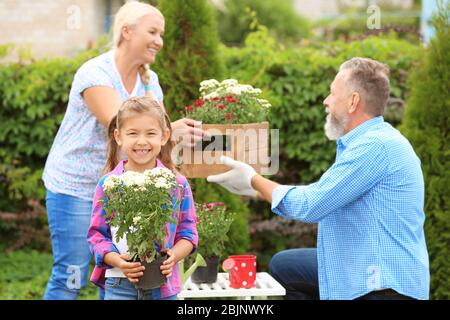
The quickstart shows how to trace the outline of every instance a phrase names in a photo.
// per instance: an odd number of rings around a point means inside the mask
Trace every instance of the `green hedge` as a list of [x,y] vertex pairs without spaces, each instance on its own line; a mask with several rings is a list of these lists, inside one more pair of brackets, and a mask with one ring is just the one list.
[[42,200],[44,196],[44,190],[40,181],[44,162],[63,117],[66,107],[71,83],[75,72],[82,63],[97,54],[97,49],[84,53],[73,59],[66,58],[1,64],[0,69],[0,136],[0,178],[2,182],[0,186],[0,210],[9,211],[22,210],[26,204],[26,199],[37,199]]
[[224,9],[217,9],[218,23],[218,29],[221,41],[227,45],[242,45],[246,37],[251,31],[256,21],[268,27],[272,35],[282,42],[296,42],[311,35],[311,26],[309,21],[304,17],[299,15],[295,10],[293,5],[293,1],[289,0],[226,0],[224,3]]
[[450,178],[450,150],[449,146],[450,136],[450,93],[449,89],[450,77],[450,4],[445,8],[440,8],[439,15],[434,21],[437,32],[422,61],[422,65],[414,72],[410,82],[411,90],[411,95],[408,101],[404,121],[401,128],[405,135],[411,142],[421,160],[425,179],[425,210],[426,216],[425,231],[430,260],[431,284],[431,297],[435,299],[450,299],[450,262],[449,258],[450,250],[450,198],[449,194]]
[[206,78],[221,77],[223,72],[223,62],[219,54],[218,47],[219,43],[214,12],[208,0],[159,0],[158,4],[165,18],[165,28],[164,48],[158,55],[156,63],[152,66],[159,76],[165,95],[165,106],[171,117],[177,119],[184,113],[184,107],[194,101],[198,96],[199,83]]

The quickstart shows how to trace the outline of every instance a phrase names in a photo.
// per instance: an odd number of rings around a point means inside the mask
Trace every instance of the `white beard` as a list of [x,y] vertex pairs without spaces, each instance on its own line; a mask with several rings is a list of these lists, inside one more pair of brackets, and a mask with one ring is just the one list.
[[[347,124],[349,119],[345,116],[341,121],[336,117],[330,113],[328,113],[326,120],[326,122],[324,128],[325,134],[329,140],[337,140],[345,134],[345,128]],[[329,112],[328,109],[327,112]]]

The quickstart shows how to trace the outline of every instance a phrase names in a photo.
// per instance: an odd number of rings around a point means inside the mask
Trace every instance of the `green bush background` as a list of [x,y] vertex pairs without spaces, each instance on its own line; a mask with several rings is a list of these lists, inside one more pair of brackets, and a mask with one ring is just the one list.
[[311,35],[311,23],[305,18],[295,13],[292,0],[226,0],[224,10],[217,10],[217,22],[219,35],[222,42],[227,45],[242,46],[246,37],[251,31],[254,26],[255,20],[269,28],[272,35],[277,38],[280,42],[296,42]]
[[450,216],[450,198],[449,194],[450,178],[450,149],[449,145],[450,137],[450,93],[449,89],[450,75],[450,2],[445,11],[442,7],[433,23],[437,31],[436,37],[432,41],[431,45],[421,60],[421,65],[414,71],[410,80],[411,94],[408,101],[404,119],[401,129],[412,144],[421,160],[425,181],[425,210],[426,214],[425,231],[430,261],[430,266],[432,298],[439,299],[450,299]]
[[[410,82],[407,76],[425,62],[421,45],[397,38],[395,34],[367,38],[356,42],[306,40],[295,46],[285,46],[268,29],[256,25],[257,31],[250,33],[240,48],[229,48],[212,40],[211,50],[216,50],[215,63],[209,62],[215,69],[204,70],[201,59],[187,74],[182,71],[192,63],[188,54],[173,55],[180,47],[168,45],[155,67],[166,95],[165,103],[173,119],[182,114],[183,107],[195,98],[199,82],[205,78],[234,78],[260,88],[273,105],[269,119],[272,128],[280,130],[280,171],[272,178],[284,184],[300,184],[314,182],[329,166],[335,158],[335,144],[327,140],[323,133],[325,114],[322,102],[328,93],[329,87],[341,63],[347,59],[356,56],[370,57],[387,63],[391,69],[391,96],[401,103],[389,107],[385,118],[397,127],[402,123],[403,103],[409,97],[411,88],[423,87],[423,91],[429,90],[428,96],[415,93],[407,105],[427,105],[427,108],[412,107],[405,130],[422,159],[427,186],[426,202],[427,224],[426,233],[432,268],[432,297],[449,299],[448,272],[448,197],[442,190],[448,186],[448,177],[439,175],[447,171],[448,155],[448,116],[441,115],[442,123],[436,139],[424,140],[425,132],[438,129],[429,107],[445,100],[442,111],[449,111],[448,88],[441,85],[449,82],[448,26],[440,42],[447,45],[432,54],[425,70],[419,69]],[[20,62],[0,64],[0,211],[23,212],[27,207],[27,200],[36,199],[44,203],[45,190],[40,179],[47,154],[64,115],[71,83],[75,72],[82,63],[107,49],[101,46],[73,57],[34,61],[25,59]],[[251,241],[249,231],[255,221],[269,221],[274,218],[268,205],[257,202],[246,202],[217,186],[208,184],[203,180],[191,179],[196,201],[224,201],[230,209],[239,213],[231,231],[228,249],[225,255],[251,251],[257,253],[259,268],[265,269],[270,258],[275,252],[290,247],[314,245],[315,227],[306,225],[296,226],[303,237],[286,238],[276,227],[251,232]],[[51,267],[51,260],[46,253],[39,254],[27,251],[12,254],[8,259],[24,259],[29,256],[36,260],[42,259],[40,267],[48,269],[48,274],[36,276],[35,284],[43,286]],[[6,246],[17,238],[16,224],[0,222],[0,241]],[[39,298],[37,293],[32,290],[24,297],[17,296],[4,276],[0,281],[0,297],[13,298]],[[171,39],[180,36],[174,31],[166,37],[166,45]],[[94,290],[88,289],[87,297],[93,297]],[[435,77],[436,73],[443,77],[439,82]],[[11,271],[2,266],[2,274]],[[428,101],[443,96],[432,104]],[[0,53],[8,52],[3,45]],[[421,130],[411,129],[411,123]],[[436,94],[431,87],[439,87]],[[426,123],[417,121],[426,118]],[[170,18],[168,8],[166,19]],[[199,45],[195,40],[190,44]]]

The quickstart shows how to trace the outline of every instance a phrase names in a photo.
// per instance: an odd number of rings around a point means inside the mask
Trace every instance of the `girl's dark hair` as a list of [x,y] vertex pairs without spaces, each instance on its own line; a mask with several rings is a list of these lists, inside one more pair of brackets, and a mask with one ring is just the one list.
[[150,97],[134,97],[125,101],[121,106],[116,116],[113,117],[108,127],[108,137],[107,158],[106,163],[102,171],[102,174],[112,171],[116,167],[120,160],[120,148],[117,143],[114,136],[115,129],[120,129],[125,119],[136,114],[149,113],[157,118],[162,131],[168,129],[170,134],[167,143],[162,147],[158,158],[164,165],[175,173],[176,171],[171,155],[174,145],[174,143],[171,138],[172,134],[171,122],[169,117],[165,111],[162,105]]

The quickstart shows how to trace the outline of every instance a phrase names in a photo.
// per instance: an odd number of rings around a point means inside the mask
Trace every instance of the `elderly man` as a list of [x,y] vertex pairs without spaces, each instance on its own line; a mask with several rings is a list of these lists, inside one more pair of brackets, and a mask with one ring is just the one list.
[[270,272],[287,290],[286,299],[412,299],[429,299],[429,263],[423,228],[424,222],[424,182],[419,160],[409,142],[382,117],[389,95],[389,70],[387,66],[371,59],[354,58],[343,63],[331,86],[331,92],[324,102],[327,114],[325,133],[330,140],[337,140],[336,162],[322,175],[319,181],[306,186],[292,186],[280,185],[259,175],[247,164],[223,157],[222,162],[230,166],[231,170],[222,174],[208,177],[208,181],[218,183],[233,193],[244,195],[256,195],[271,203],[273,212],[284,217],[318,224],[317,249],[293,249],[280,252],[273,257],[269,266]]

